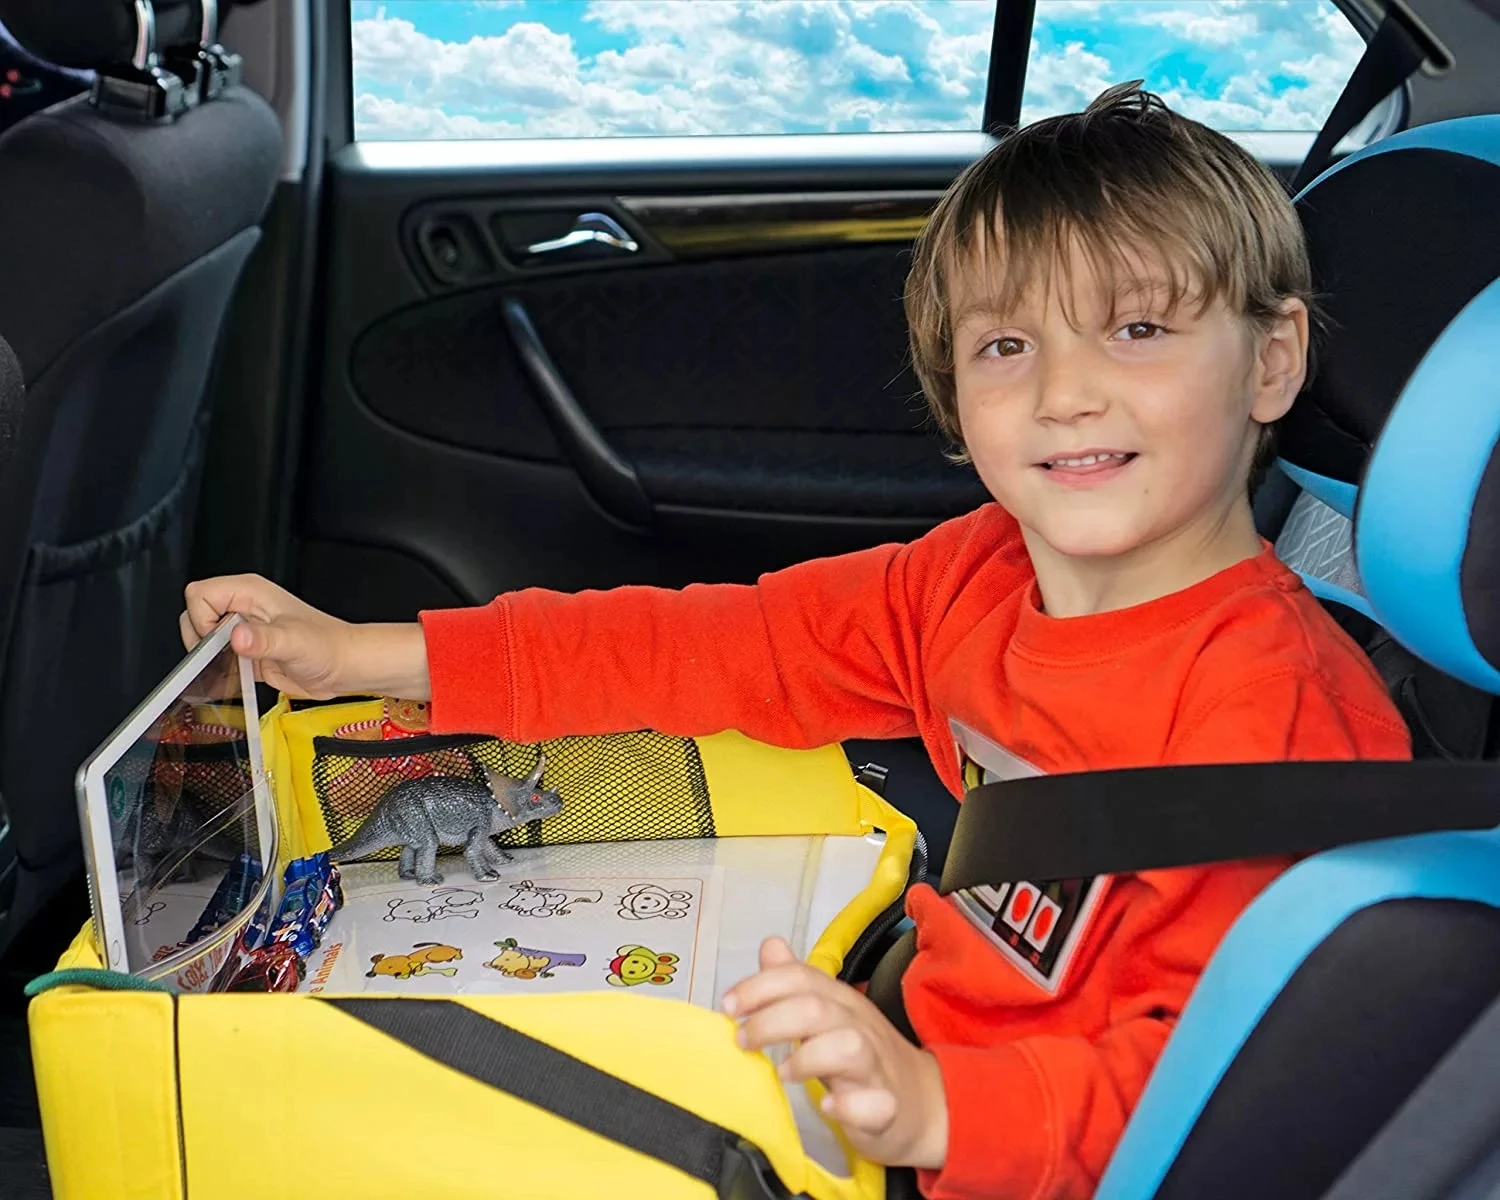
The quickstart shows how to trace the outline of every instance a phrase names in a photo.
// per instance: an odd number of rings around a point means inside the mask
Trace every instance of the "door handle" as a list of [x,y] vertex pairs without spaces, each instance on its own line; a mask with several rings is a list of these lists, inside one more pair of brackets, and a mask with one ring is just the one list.
[[596,212],[579,214],[570,231],[558,238],[536,242],[525,247],[527,256],[545,256],[581,246],[596,245],[624,254],[633,254],[639,251],[640,245],[620,224],[607,214]]
[[650,526],[655,510],[633,467],[617,453],[578,402],[548,354],[523,303],[513,297],[502,301],[502,316],[508,332],[545,415],[565,455],[600,508],[622,524],[639,532]]

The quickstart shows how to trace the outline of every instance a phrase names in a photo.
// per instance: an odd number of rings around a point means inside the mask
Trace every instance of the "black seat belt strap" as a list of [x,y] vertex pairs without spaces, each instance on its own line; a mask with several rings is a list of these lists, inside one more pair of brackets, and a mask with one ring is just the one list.
[[1444,830],[1476,830],[1500,827],[1500,764],[1477,762],[1359,760],[1158,767],[1044,776],[984,784],[967,793],[959,813],[942,878],[941,892],[1022,880],[1064,880],[1252,858],[1304,855],[1346,844]]
[[1401,0],[1386,0],[1385,14],[1298,171],[1292,185],[1293,194],[1298,193],[1328,165],[1339,142],[1387,96],[1428,61],[1447,66],[1450,60],[1446,52],[1412,15]]
[[676,1168],[710,1185],[723,1200],[786,1200],[788,1193],[761,1151],[731,1131],[494,1019],[449,1000],[387,999],[331,999],[324,1001],[431,1059],[592,1132]]

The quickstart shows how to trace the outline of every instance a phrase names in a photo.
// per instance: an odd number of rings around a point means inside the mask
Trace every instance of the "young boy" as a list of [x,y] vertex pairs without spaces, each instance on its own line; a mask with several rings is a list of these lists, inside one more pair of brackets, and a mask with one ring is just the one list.
[[[1083,113],[1044,120],[1012,134],[953,184],[918,243],[907,298],[914,360],[938,423],[963,446],[995,501],[912,542],[798,565],[745,585],[635,588],[567,595],[529,588],[477,609],[423,613],[420,625],[351,626],[317,612],[261,579],[218,579],[189,587],[183,631],[190,641],[230,610],[253,618],[234,640],[275,687],[316,697],[369,692],[432,700],[433,729],[478,731],[524,740],[644,728],[694,736],[730,728],[788,747],[920,734],[950,789],[1026,774],[1219,761],[1407,757],[1409,736],[1371,666],[1255,532],[1246,484],[1307,374],[1309,268],[1297,218],[1278,182],[1236,145],[1127,84],[1104,94]],[[828,1111],[869,1159],[914,1167],[928,1197],[1069,1197],[1090,1194],[1197,978],[1227,926],[1286,863],[1252,862],[1098,879],[1067,891],[1015,880],[1003,915],[994,889],[947,899],[920,885],[908,899],[919,946],[902,985],[914,1046],[862,994],[799,963],[779,940],[762,947],[762,970],[726,996],[746,1048],[798,1042],[782,1073],[828,1082]],[[1017,953],[1000,922],[1024,908],[1021,933],[1041,954]]]

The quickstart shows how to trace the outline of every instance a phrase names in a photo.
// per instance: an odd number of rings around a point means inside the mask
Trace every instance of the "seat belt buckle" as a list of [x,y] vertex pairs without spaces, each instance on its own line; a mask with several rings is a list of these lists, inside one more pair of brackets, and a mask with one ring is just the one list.
[[790,1200],[790,1194],[775,1173],[762,1151],[744,1139],[736,1137],[732,1140],[726,1138],[723,1148],[723,1162],[716,1194],[720,1200]]

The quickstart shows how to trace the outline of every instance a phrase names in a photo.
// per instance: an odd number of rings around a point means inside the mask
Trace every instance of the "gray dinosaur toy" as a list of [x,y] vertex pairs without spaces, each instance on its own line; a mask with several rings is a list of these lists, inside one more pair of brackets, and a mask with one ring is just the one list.
[[476,882],[499,879],[497,867],[511,858],[489,839],[515,826],[559,814],[563,805],[558,791],[539,787],[546,761],[543,755],[531,775],[522,782],[484,767],[487,787],[472,780],[443,776],[429,776],[402,782],[385,794],[358,830],[328,853],[335,862],[349,861],[392,846],[401,846],[399,874],[402,879],[414,879],[424,885],[439,885],[444,879],[435,869],[439,847],[462,845],[466,862]]

